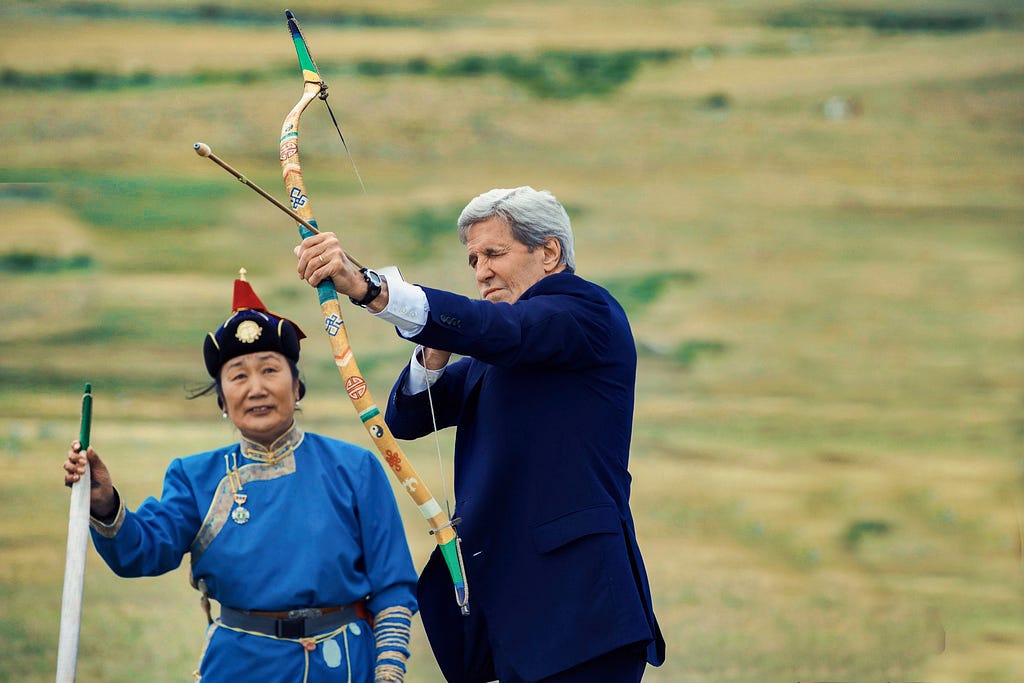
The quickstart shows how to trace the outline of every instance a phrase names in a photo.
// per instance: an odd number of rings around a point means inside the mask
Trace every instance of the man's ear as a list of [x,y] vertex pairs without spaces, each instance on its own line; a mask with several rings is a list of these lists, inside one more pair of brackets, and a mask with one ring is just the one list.
[[542,264],[546,273],[550,273],[555,271],[559,266],[561,259],[561,244],[556,237],[549,237],[542,246],[543,252]]

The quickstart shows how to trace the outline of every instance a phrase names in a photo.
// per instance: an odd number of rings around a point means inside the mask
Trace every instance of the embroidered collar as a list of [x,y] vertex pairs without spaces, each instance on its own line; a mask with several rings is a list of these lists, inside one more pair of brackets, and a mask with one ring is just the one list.
[[271,465],[275,464],[291,454],[300,444],[304,437],[304,432],[293,422],[291,427],[282,435],[271,444],[269,448],[242,437],[240,444],[242,453],[248,459]]

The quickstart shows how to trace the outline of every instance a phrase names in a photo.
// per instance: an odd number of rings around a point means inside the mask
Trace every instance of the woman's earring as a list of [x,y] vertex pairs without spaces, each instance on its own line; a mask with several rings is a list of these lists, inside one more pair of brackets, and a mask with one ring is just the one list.
[[227,419],[229,416],[227,411],[224,411],[222,415],[223,419]]
[[296,399],[295,404],[295,409],[301,409],[300,401]]

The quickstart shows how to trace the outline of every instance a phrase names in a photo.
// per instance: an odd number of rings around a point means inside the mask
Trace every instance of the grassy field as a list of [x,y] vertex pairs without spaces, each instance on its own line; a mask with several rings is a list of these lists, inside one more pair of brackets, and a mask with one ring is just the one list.
[[[363,195],[325,111],[315,106],[303,117],[303,164],[315,215],[366,264],[399,264],[408,280],[475,293],[451,224],[466,201],[486,189],[527,184],[555,192],[573,216],[580,273],[613,289],[630,313],[641,357],[632,460],[634,513],[669,651],[667,663],[646,676],[655,683],[871,682],[1008,683],[1024,680],[1024,239],[1024,8],[1012,0],[773,2],[402,2],[314,2],[292,5],[331,88],[331,100],[366,185]],[[209,2],[197,9],[155,0],[84,3],[13,0],[0,8],[0,124],[8,150],[0,164],[0,465],[0,682],[54,680],[68,507],[59,464],[77,428],[81,387],[91,381],[96,395],[93,437],[130,506],[158,493],[168,460],[236,439],[211,401],[186,401],[186,390],[203,381],[200,341],[228,312],[231,280],[242,266],[264,300],[305,327],[303,425],[360,444],[367,440],[339,386],[313,294],[294,274],[292,222],[190,149],[199,140],[274,194],[281,195],[276,145],[281,123],[302,88],[280,6],[264,2]],[[205,623],[184,568],[157,579],[119,580],[89,551],[78,681],[173,683],[192,680]],[[379,401],[409,351],[388,328],[346,307],[353,348]],[[416,561],[421,565],[433,544],[409,498],[396,491]],[[409,683],[441,681],[417,620]],[[409,443],[408,454],[437,493],[443,488],[432,441]]]

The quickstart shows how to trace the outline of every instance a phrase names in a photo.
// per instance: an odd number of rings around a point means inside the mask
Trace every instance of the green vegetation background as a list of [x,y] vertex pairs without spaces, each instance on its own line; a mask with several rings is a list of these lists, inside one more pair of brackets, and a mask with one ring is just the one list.
[[[1007,683],[1024,679],[1021,525],[1024,517],[1022,252],[1024,216],[1024,9],[1012,0],[695,1],[313,2],[292,5],[331,87],[331,100],[366,185],[364,195],[321,106],[303,117],[302,160],[315,215],[366,264],[400,264],[408,280],[474,293],[451,224],[465,201],[488,188],[526,184],[554,191],[574,216],[580,273],[610,287],[628,307],[641,355],[633,455],[633,502],[669,660],[647,675],[654,682],[910,681]],[[229,312],[231,280],[241,266],[269,306],[288,313],[310,332],[302,364],[309,390],[301,419],[309,428],[360,443],[367,440],[338,384],[312,291],[294,276],[292,222],[190,149],[199,140],[278,196],[277,138],[302,86],[280,6],[266,2],[90,2],[10,0],[0,8],[0,291],[0,681],[34,682],[54,679],[68,497],[59,465],[77,429],[80,388],[90,381],[96,393],[93,443],[107,460],[129,505],[158,494],[167,461],[235,439],[210,400],[186,401],[186,390],[203,381],[200,341]],[[115,578],[89,551],[78,681],[191,681],[205,626],[184,567],[165,577],[129,581]],[[410,350],[386,326],[346,307],[354,350],[379,401]],[[417,620],[409,683],[440,681]],[[417,564],[432,544],[410,500],[397,490]],[[432,442],[407,446],[435,492],[443,489]]]

